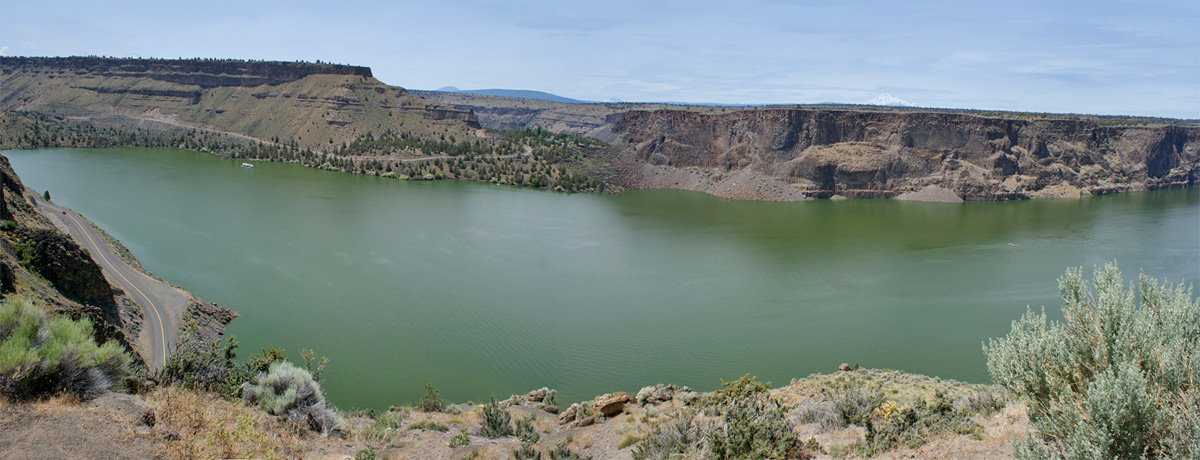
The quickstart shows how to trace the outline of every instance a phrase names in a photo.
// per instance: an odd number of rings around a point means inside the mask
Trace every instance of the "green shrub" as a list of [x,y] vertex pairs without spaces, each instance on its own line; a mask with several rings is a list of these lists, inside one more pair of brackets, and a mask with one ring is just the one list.
[[532,443],[526,442],[522,442],[518,449],[512,451],[512,456],[514,460],[541,460],[541,452],[534,448]]
[[368,445],[367,447],[358,451],[355,455],[354,460],[376,460],[376,455],[374,447]]
[[399,411],[393,411],[389,410],[378,417],[374,423],[374,425],[384,429],[397,429],[401,427],[403,422],[403,413]]
[[660,425],[637,445],[632,454],[632,458],[636,460],[663,460],[677,458],[693,458],[706,456],[707,450],[707,443],[706,430],[696,424],[695,419],[695,412],[690,409],[686,409],[668,421]]
[[72,394],[84,400],[97,396],[127,375],[130,358],[116,342],[110,341],[98,346],[94,340],[91,322],[85,318],[78,321],[62,318],[50,319],[27,299],[11,298],[0,305],[0,394],[15,399],[28,399],[57,394]]
[[846,426],[846,418],[843,413],[836,408],[834,403],[827,398],[822,396],[815,396],[801,402],[793,411],[798,423],[803,424],[817,424],[821,429],[830,430]]
[[504,409],[499,407],[493,395],[490,403],[480,407],[484,418],[483,425],[483,434],[490,438],[494,438],[513,435],[514,433],[511,423],[511,415]]
[[553,449],[548,450],[547,454],[550,454],[550,460],[593,460],[588,456],[584,456],[565,446],[568,441],[564,440],[555,444]]
[[253,379],[242,386],[243,399],[273,415],[286,415],[289,420],[299,425],[304,426],[326,433],[340,427],[342,420],[335,410],[326,407],[324,396],[319,385],[308,371],[299,368],[288,361],[279,361],[270,365],[268,371],[257,375]]
[[623,438],[619,443],[617,448],[620,450],[635,444],[641,441],[645,438],[634,434],[626,434]]
[[449,447],[453,447],[468,446],[471,442],[467,431],[464,427],[460,432],[451,438],[449,442]]
[[1048,321],[1045,313],[1037,314],[1031,310],[1013,324],[1011,332],[1004,338],[989,341],[984,350],[992,379],[1026,401],[1038,437],[1017,444],[1016,454],[1022,458],[1135,458],[1144,457],[1197,458],[1200,454],[1200,390],[1195,383],[1200,380],[1200,302],[1193,297],[1191,287],[1163,285],[1142,274],[1136,287],[1127,289],[1115,263],[1096,270],[1090,290],[1084,283],[1081,268],[1069,269],[1059,281],[1064,321]]
[[527,416],[520,418],[516,421],[515,434],[520,440],[530,443],[536,443],[540,438],[540,434],[537,430],[535,425],[536,417],[531,414]]
[[360,438],[375,442],[385,443],[390,446],[396,444],[400,436],[397,430],[402,426],[403,420],[403,414],[398,411],[389,411],[378,416],[374,422],[360,430],[358,434]]
[[851,376],[847,376],[844,380],[838,382],[834,385],[821,388],[822,396],[832,404],[833,412],[841,423],[841,426],[851,425],[866,426],[873,413],[884,401],[884,396],[877,386],[866,384]]
[[431,383],[424,384],[425,392],[424,396],[417,406],[418,410],[425,412],[443,412],[446,408],[445,401],[439,398],[439,391],[433,388]]
[[548,451],[548,453],[550,460],[591,460],[592,456],[585,457],[580,454],[569,449],[567,445],[569,441],[563,440],[556,444],[555,448]]
[[[322,356],[318,358],[314,350],[308,349],[302,349],[301,352],[302,359],[304,360],[304,367],[312,376],[315,381],[320,382],[321,380],[321,375],[329,360],[326,357]],[[281,357],[280,360],[286,359],[286,357]],[[279,353],[283,353],[281,349]]]
[[858,456],[870,457],[898,446],[919,447],[935,436],[947,433],[968,434],[980,434],[983,427],[971,419],[972,413],[965,410],[954,410],[954,402],[938,391],[931,400],[921,402],[912,407],[902,407],[891,401],[886,401],[880,405],[866,423],[867,432],[864,441],[855,445]]
[[714,392],[709,403],[716,413],[722,417],[722,425],[708,435],[708,446],[713,459],[803,459],[812,457],[787,420],[787,413],[780,403],[769,395],[769,384],[761,383],[747,375],[733,382],[725,383],[723,389]]
[[207,344],[181,337],[181,341],[176,352],[167,357],[166,364],[154,374],[153,379],[163,385],[180,385],[194,389],[199,389],[219,394],[226,397],[235,397],[240,390],[240,386],[248,380],[248,374],[239,368],[233,360],[238,343],[231,338],[226,341],[216,341]]
[[269,346],[259,353],[250,357],[243,365],[243,368],[252,376],[256,374],[269,371],[271,365],[278,362],[287,361],[287,357],[283,349]]
[[408,430],[414,430],[421,429],[445,432],[449,430],[448,426],[433,420],[423,420],[425,421],[416,422],[409,425]]

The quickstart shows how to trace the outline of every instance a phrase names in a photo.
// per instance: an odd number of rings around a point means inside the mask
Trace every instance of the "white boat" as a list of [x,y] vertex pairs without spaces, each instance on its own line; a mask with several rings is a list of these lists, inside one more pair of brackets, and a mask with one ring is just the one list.
[[241,166],[243,168],[253,168],[254,166],[253,164],[247,163],[242,163]]

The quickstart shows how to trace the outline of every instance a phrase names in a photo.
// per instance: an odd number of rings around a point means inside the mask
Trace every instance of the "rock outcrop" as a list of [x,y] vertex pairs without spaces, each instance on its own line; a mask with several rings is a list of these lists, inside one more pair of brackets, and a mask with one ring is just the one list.
[[194,85],[204,88],[227,86],[248,86],[273,85],[298,80],[313,74],[349,75],[365,77],[373,76],[369,67],[301,62],[253,61],[222,59],[155,59],[111,58],[92,56],[50,57],[18,57],[0,57],[0,71],[6,73],[51,70],[67,70],[79,75],[86,74],[110,77],[138,77],[185,85]]
[[672,168],[696,168],[718,178],[750,170],[755,175],[784,181],[807,196],[821,198],[834,197],[887,198],[937,185],[967,200],[999,200],[1103,193],[1189,186],[1195,184],[1200,165],[1200,128],[1177,126],[1102,126],[1090,120],[1037,119],[1021,120],[946,113],[791,110],[748,110],[714,115],[679,110],[635,111],[610,116],[614,131],[640,164]]
[[622,412],[626,404],[634,400],[630,395],[624,392],[615,392],[617,393],[606,394],[596,397],[593,406],[593,412],[607,417],[611,417]]

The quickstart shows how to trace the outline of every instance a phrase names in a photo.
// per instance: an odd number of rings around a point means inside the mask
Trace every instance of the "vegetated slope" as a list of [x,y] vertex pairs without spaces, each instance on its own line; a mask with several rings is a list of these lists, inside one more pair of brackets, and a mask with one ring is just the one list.
[[371,77],[368,68],[322,64],[223,60],[157,60],[90,58],[5,58],[0,59],[0,145],[14,148],[128,146],[168,147],[203,151],[229,158],[265,161],[288,161],[335,171],[418,180],[455,179],[510,184],[566,191],[612,191],[595,175],[607,170],[586,155],[604,147],[601,143],[538,131],[499,133],[481,130],[472,112],[414,97],[402,88],[384,85]]
[[[90,253],[61,231],[35,209],[34,201],[4,156],[0,156],[0,177],[2,181],[0,207],[0,291],[0,297],[21,296],[31,299],[34,304],[74,319],[87,317],[94,326],[97,343],[115,339],[140,359],[149,356],[148,350],[143,351],[143,318],[145,314],[127,293],[109,283]],[[219,339],[224,327],[235,315],[225,309],[192,297],[185,311],[180,339],[210,342]],[[117,251],[128,252],[117,244]],[[147,338],[144,346],[151,347]]]
[[4,196],[0,202],[0,219],[3,223],[0,233],[0,298],[15,295],[29,297],[41,306],[76,319],[86,316],[94,323],[98,343],[112,339],[133,350],[142,320],[140,309],[120,291],[112,288],[103,276],[100,268],[79,245],[67,235],[60,232],[44,217],[34,209],[33,201],[5,157],[0,156],[0,192]]
[[322,151],[370,132],[378,133],[389,129],[425,137],[455,135],[465,139],[479,127],[472,112],[434,103],[410,95],[405,89],[386,85],[373,78],[369,68],[310,63],[221,60],[159,60],[82,57],[52,58],[2,57],[0,61],[0,111],[34,111],[69,117],[86,117],[96,123],[128,125],[129,120],[151,120],[226,131],[266,140],[296,141],[299,147]]

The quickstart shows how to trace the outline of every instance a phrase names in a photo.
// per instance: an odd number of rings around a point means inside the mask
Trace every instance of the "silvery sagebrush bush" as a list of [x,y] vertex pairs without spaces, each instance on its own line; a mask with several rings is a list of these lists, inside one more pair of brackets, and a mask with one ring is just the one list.
[[327,407],[319,384],[308,371],[297,367],[289,361],[277,361],[271,364],[267,372],[260,373],[242,386],[242,396],[244,400],[273,415],[284,416],[290,421],[301,426],[306,426],[323,433],[328,433],[342,425],[342,420],[335,409]]
[[9,298],[0,305],[0,396],[20,400],[63,394],[72,394],[84,401],[99,396],[128,374],[131,358],[117,342],[109,341],[97,346],[93,336],[92,323],[86,318],[75,321],[65,317],[52,318],[25,298]]
[[1029,311],[1014,323],[1007,337],[992,340],[983,347],[992,379],[1025,401],[1036,432],[1035,437],[1019,440],[1015,446],[1018,458],[1075,459],[1114,458],[1200,458],[1200,346],[1200,305],[1189,286],[1162,284],[1143,274],[1135,287],[1131,284],[1127,289],[1115,262],[1095,270],[1090,288],[1084,282],[1081,268],[1068,269],[1059,282],[1064,320],[1048,321],[1046,314]]

